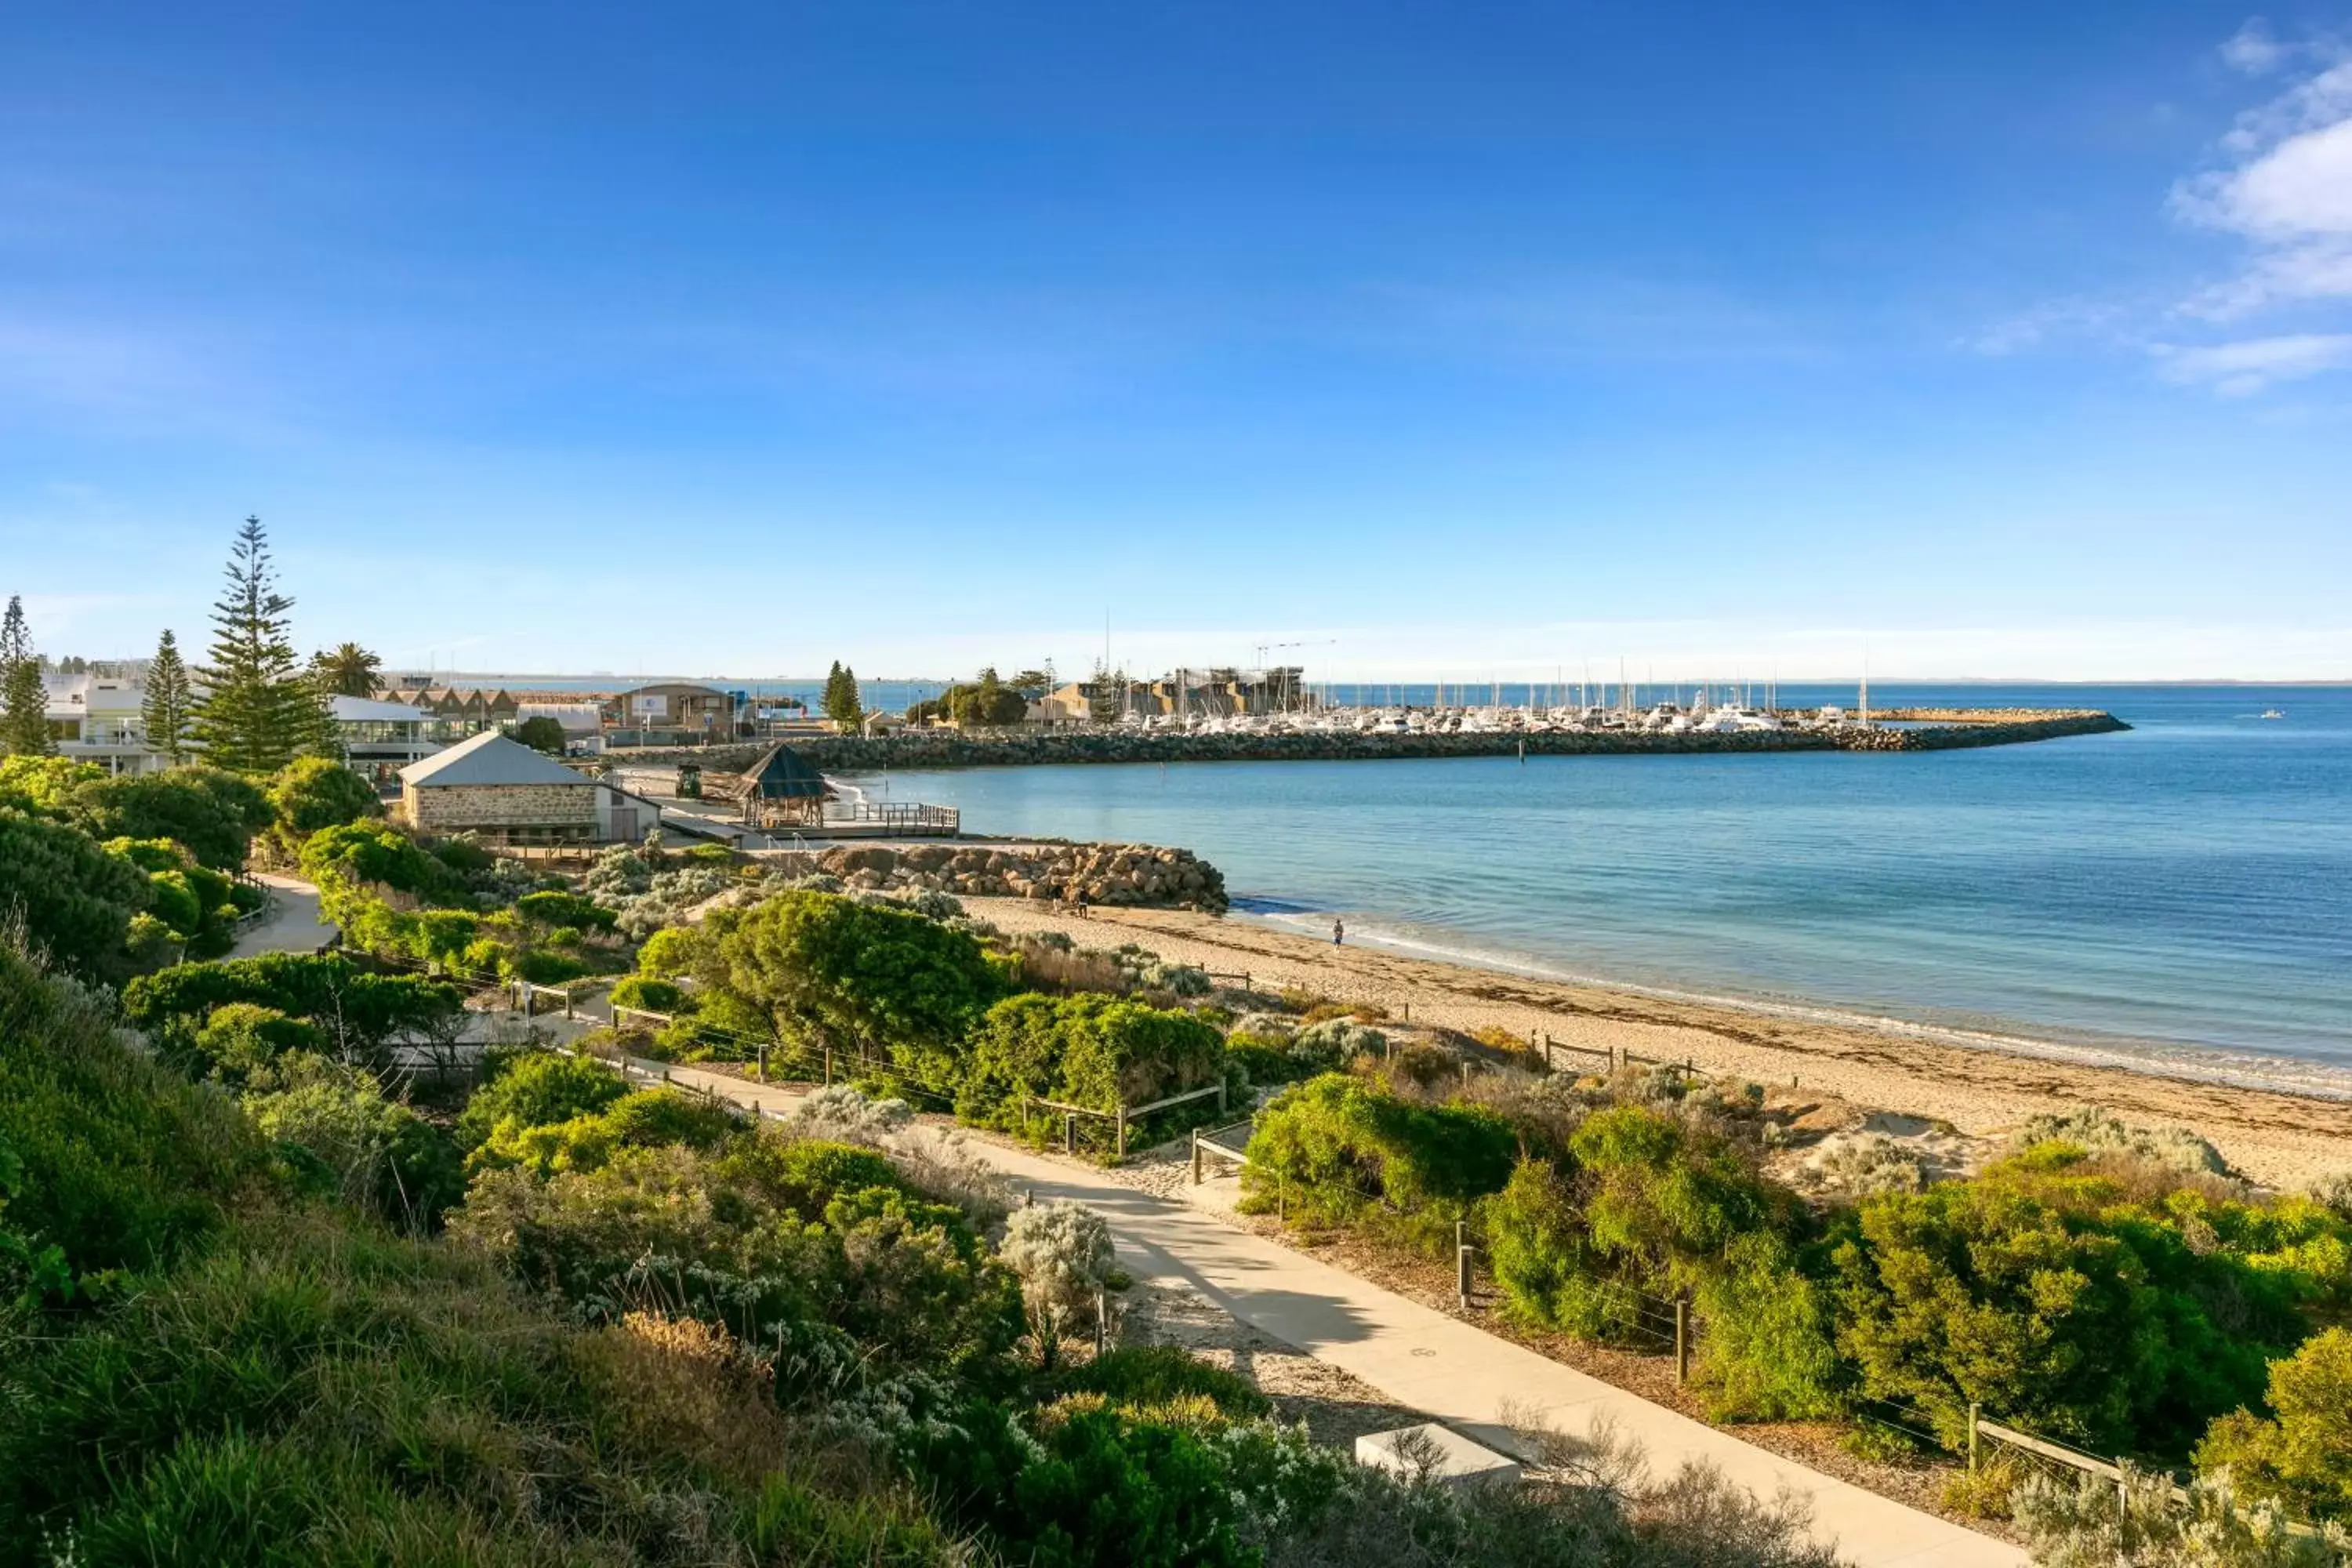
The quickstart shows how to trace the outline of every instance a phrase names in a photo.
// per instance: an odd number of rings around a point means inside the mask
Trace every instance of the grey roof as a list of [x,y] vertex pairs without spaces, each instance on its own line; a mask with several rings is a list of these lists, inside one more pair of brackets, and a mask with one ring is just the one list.
[[594,780],[498,732],[486,731],[400,770],[399,775],[405,784],[424,787],[567,784],[593,787]]
[[414,707],[404,703],[377,700],[337,693],[328,700],[331,716],[340,722],[371,721],[419,722],[428,716]]

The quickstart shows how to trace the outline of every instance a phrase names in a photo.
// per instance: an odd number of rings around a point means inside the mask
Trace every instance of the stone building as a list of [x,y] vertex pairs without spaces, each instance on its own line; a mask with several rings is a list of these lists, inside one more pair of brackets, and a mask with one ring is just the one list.
[[401,770],[402,817],[422,832],[474,833],[489,842],[514,845],[638,841],[660,822],[659,805],[632,794],[613,780],[590,776],[496,732],[484,732]]

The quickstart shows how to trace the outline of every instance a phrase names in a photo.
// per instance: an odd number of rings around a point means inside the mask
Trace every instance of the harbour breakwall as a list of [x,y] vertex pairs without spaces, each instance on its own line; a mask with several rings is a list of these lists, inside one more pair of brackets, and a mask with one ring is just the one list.
[[1030,843],[1005,846],[963,843],[844,846],[819,851],[793,850],[754,852],[754,857],[793,874],[818,872],[835,877],[851,888],[876,890],[942,892],[961,896],[1024,898],[1124,907],[1184,909],[1222,915],[1230,907],[1223,878],[1218,868],[1188,850],[1150,845],[1107,843]]
[[[1523,746],[1528,755],[1651,754],[1850,751],[1934,751],[2009,744],[2126,730],[2130,727],[2105,711],[2064,710],[1922,710],[1916,724],[1901,710],[1884,716],[1900,728],[1862,727],[1681,733],[1639,731],[1415,733],[1190,733],[1113,729],[967,731],[948,729],[916,731],[881,737],[823,736],[791,742],[793,750],[820,772],[843,773],[1031,765],[1192,762],[1362,760],[1516,755]],[[747,744],[625,753],[632,763],[694,762],[712,770],[741,769],[754,762],[765,747]]]

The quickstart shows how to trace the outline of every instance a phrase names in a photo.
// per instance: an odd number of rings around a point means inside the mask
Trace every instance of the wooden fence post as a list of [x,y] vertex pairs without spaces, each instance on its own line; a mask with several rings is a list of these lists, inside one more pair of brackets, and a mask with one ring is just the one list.
[[1678,1384],[1687,1384],[1689,1373],[1688,1302],[1685,1299],[1678,1296],[1675,1301],[1675,1349]]
[[824,1085],[829,1088],[834,1081],[834,1051],[829,1043],[824,1048]]
[[1123,1160],[1127,1151],[1127,1111],[1123,1105],[1117,1111],[1115,1126],[1115,1159]]
[[1191,1173],[1192,1184],[1198,1186],[1202,1183],[1202,1160],[1199,1131],[1195,1128],[1191,1131]]
[[1096,1340],[1096,1352],[1098,1357],[1107,1353],[1108,1347],[1108,1290],[1098,1288],[1097,1293],[1097,1316]]
[[1980,1404],[1971,1401],[1968,1408],[1968,1438],[1967,1458],[1969,1476],[1973,1479],[1978,1475],[1979,1456],[1979,1427]]
[[1074,1112],[1065,1112],[1064,1121],[1064,1139],[1066,1154],[1075,1155],[1076,1140],[1076,1117]]
[[1458,1220],[1456,1225],[1457,1290],[1459,1305],[1466,1312],[1471,1307],[1472,1289],[1473,1247],[1466,1243],[1466,1224]]
[[763,1043],[756,1047],[758,1080],[764,1084],[768,1081],[768,1047]]

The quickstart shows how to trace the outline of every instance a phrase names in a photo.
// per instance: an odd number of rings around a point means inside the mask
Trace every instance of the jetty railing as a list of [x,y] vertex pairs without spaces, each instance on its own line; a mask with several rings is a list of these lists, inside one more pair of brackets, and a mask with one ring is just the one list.
[[824,826],[877,826],[895,832],[917,835],[953,837],[960,833],[960,808],[916,803],[828,800],[823,804],[821,821]]

